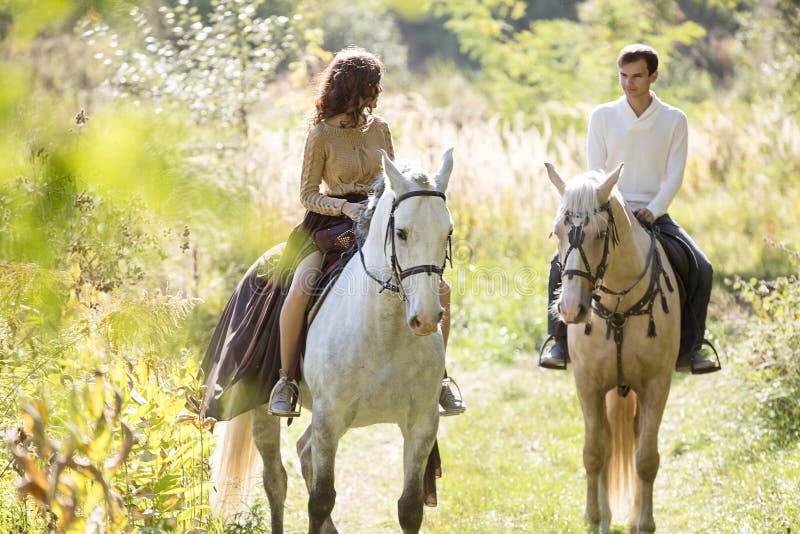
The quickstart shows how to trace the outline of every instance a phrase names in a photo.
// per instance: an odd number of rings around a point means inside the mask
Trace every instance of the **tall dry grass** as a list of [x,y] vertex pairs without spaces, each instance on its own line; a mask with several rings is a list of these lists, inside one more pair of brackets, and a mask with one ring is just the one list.
[[[444,149],[455,146],[455,167],[448,194],[457,227],[457,237],[469,245],[472,262],[488,262],[499,256],[542,265],[553,246],[547,239],[558,199],[546,177],[544,162],[553,162],[565,177],[585,170],[585,125],[579,120],[571,122],[529,119],[503,120],[493,112],[490,99],[471,90],[462,81],[449,82],[458,90],[444,106],[434,106],[428,96],[418,92],[385,93],[376,111],[390,122],[398,159],[420,163],[425,168],[435,168]],[[784,272],[788,265],[763,242],[766,237],[791,243],[800,218],[800,190],[794,182],[800,168],[800,119],[783,113],[779,103],[763,102],[749,106],[730,100],[721,106],[703,105],[689,109],[690,145],[684,184],[669,212],[690,232],[720,273],[760,273],[768,275]],[[254,177],[251,187],[253,198],[251,220],[256,228],[279,221],[288,227],[298,221],[302,211],[296,199],[305,132],[302,119],[314,97],[310,90],[299,91],[280,86],[275,91],[279,96],[262,109],[249,155]],[[592,105],[587,104],[572,115],[588,117]]]

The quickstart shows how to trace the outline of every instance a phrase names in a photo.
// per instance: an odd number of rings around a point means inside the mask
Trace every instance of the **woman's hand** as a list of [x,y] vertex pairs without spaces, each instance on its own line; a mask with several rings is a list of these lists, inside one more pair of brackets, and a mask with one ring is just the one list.
[[365,207],[361,204],[357,203],[345,202],[342,208],[342,213],[354,221]]

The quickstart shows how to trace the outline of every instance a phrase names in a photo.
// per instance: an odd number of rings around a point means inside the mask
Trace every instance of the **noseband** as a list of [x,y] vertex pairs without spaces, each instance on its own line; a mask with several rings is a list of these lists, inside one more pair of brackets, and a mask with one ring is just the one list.
[[425,196],[442,198],[446,203],[446,195],[442,192],[430,190],[418,190],[402,194],[393,200],[386,231],[384,246],[384,251],[391,238],[391,254],[390,263],[393,274],[386,280],[381,280],[370,272],[367,268],[361,246],[357,240],[357,245],[363,268],[367,274],[381,286],[380,293],[387,289],[398,294],[401,300],[406,300],[406,293],[402,286],[402,280],[412,275],[424,273],[438,275],[440,278],[449,259],[452,268],[452,243],[449,235],[444,260],[441,266],[431,264],[414,266],[407,269],[402,268],[396,255],[395,212],[400,203],[408,198]]
[[[608,229],[603,233],[604,243],[602,256],[594,274],[583,247],[585,235],[585,226],[589,221],[589,214],[576,214],[567,212],[565,223],[570,225],[568,236],[569,246],[565,254],[563,261],[558,263],[563,277],[568,276],[570,280],[575,276],[585,277],[592,284],[595,292],[599,289],[608,266],[608,259],[610,247],[617,244],[619,239],[614,218],[611,209],[608,202],[598,208],[595,213],[607,212],[608,218]],[[574,251],[578,252],[586,270],[572,269],[564,269],[569,256]],[[574,226],[571,221],[573,217],[583,215],[583,223]]]

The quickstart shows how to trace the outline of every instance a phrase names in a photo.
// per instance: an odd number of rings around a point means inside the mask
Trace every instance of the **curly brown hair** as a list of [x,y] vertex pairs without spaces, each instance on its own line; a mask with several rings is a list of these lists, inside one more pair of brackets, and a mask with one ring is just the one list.
[[347,119],[341,123],[345,127],[356,127],[365,110],[370,113],[382,89],[380,84],[383,73],[383,65],[376,56],[360,48],[350,47],[339,51],[321,75],[317,98],[315,102],[316,111],[311,121],[312,125],[339,114],[347,114]]

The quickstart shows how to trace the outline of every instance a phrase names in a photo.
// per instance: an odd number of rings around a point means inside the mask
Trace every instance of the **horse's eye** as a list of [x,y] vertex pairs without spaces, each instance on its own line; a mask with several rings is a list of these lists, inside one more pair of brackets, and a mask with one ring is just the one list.
[[407,239],[407,234],[406,230],[402,229],[397,229],[396,234],[397,238],[404,241]]

